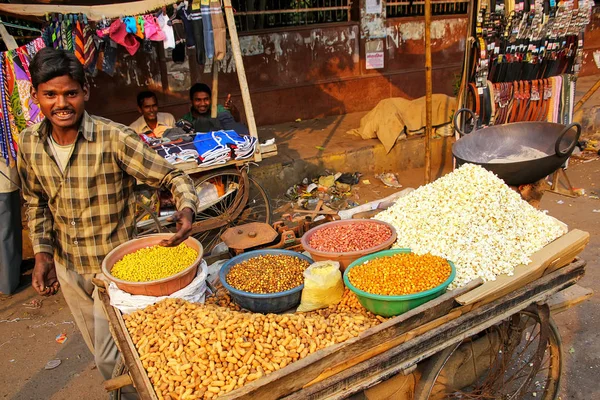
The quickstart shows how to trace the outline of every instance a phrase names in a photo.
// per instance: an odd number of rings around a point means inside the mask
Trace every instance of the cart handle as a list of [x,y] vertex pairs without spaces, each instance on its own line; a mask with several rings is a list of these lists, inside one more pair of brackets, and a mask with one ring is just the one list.
[[[558,138],[555,144],[555,148],[556,156],[561,157],[567,156],[571,154],[578,142],[581,134],[581,125],[578,123],[572,123],[565,127]],[[570,144],[566,150],[562,151],[560,149],[560,145],[563,138],[574,126],[577,130],[575,138],[571,144]]]
[[[454,116],[453,121],[455,130],[459,133],[460,137],[461,137],[478,129],[477,127],[478,125],[478,119],[477,114],[476,114],[470,109],[466,108],[462,108],[458,110],[457,110]],[[471,132],[466,132],[462,131],[459,127],[458,120],[459,115],[463,113],[467,113],[471,114],[472,118],[472,128]]]

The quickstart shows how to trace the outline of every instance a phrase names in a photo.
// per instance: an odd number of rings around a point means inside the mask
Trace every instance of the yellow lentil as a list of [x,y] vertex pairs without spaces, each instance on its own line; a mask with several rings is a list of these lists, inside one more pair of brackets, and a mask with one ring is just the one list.
[[226,277],[227,283],[236,289],[253,293],[275,293],[289,290],[301,285],[304,281],[303,274],[304,270],[310,265],[307,261],[297,257],[285,255],[272,255],[268,254],[251,258],[233,266],[230,270]]
[[381,295],[406,295],[421,292],[435,287],[447,280],[451,273],[451,268],[448,262],[443,258],[429,254],[419,255],[412,253],[406,253],[372,259],[364,264],[353,267],[348,273],[349,282],[357,288],[369,293]]
[[145,282],[162,279],[176,274],[182,271],[194,263],[198,255],[197,251],[191,248],[184,243],[174,247],[166,247],[157,245],[140,249],[133,253],[126,255],[114,265],[111,271],[111,275],[121,280],[133,282]]

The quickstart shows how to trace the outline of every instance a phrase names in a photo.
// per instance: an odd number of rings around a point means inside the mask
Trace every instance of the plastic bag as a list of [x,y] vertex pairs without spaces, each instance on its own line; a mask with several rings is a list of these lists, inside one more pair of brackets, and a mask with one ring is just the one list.
[[158,297],[141,295],[135,295],[125,292],[120,289],[111,281],[108,289],[110,298],[110,304],[126,314],[128,314],[156,303],[167,298],[178,298],[183,299],[189,302],[200,303],[204,303],[206,287],[206,281],[208,273],[206,261],[202,260],[196,276],[189,285],[170,295]]
[[339,303],[344,293],[344,286],[340,269],[340,263],[332,261],[322,261],[311,264],[304,272],[304,287],[302,292],[301,303],[296,312],[305,312],[327,307]]

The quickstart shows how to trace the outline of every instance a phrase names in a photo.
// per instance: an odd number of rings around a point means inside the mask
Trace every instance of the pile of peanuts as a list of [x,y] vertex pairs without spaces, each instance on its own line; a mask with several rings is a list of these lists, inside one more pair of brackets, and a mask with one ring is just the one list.
[[176,274],[184,270],[192,265],[198,256],[198,252],[182,242],[180,245],[173,247],[166,247],[157,245],[140,249],[135,252],[126,255],[114,265],[110,273],[118,279],[131,282],[145,282],[162,279]]
[[233,266],[228,273],[226,277],[227,283],[236,289],[248,292],[261,294],[282,292],[292,289],[301,285],[304,281],[303,272],[310,266],[309,262],[301,258],[287,255],[272,255],[268,254],[251,258]]
[[339,253],[359,251],[369,249],[378,246],[392,236],[392,232],[390,228],[380,223],[372,222],[358,222],[347,224],[337,224],[323,227],[315,231],[310,238],[309,245],[316,250],[321,251]]
[[375,258],[363,264],[353,267],[348,273],[349,281],[357,288],[366,292],[379,295],[407,295],[425,291],[438,286],[447,280],[451,273],[451,268],[448,262],[443,258],[429,254],[419,255],[411,253],[403,253],[390,256]]
[[341,303],[326,309],[304,314],[265,315],[235,311],[211,304],[204,305],[185,302],[180,299],[167,299],[144,309],[125,316],[125,323],[159,399],[183,400],[188,399],[213,399],[282,368],[316,351],[356,336],[384,320],[367,312],[355,313],[355,308],[360,306],[356,299],[345,294]]

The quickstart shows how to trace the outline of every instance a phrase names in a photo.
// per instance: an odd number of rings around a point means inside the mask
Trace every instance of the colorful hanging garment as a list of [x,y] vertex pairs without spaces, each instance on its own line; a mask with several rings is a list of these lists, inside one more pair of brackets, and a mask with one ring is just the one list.
[[97,51],[96,46],[93,35],[93,31],[90,25],[85,25],[83,32],[84,36],[84,52],[85,58],[84,67],[89,71],[95,69],[95,64]]
[[12,99],[11,104],[11,110],[20,110],[21,117],[15,117],[15,122],[17,126],[17,132],[20,133],[24,128],[28,126],[28,121],[30,121],[29,108],[30,92],[31,84],[29,78],[22,67],[18,49],[8,52],[11,61],[10,65],[12,68],[14,79],[14,93],[15,91],[18,97],[16,99]]
[[19,60],[15,62],[15,73],[23,107],[25,112],[27,127],[42,121],[44,117],[38,106],[33,100],[30,95],[31,87],[31,77],[29,69],[29,60],[23,47],[17,48],[17,51]]
[[14,51],[8,51],[4,53],[5,96],[8,102],[8,106],[12,135],[16,135],[26,127],[26,121],[23,114],[23,109],[21,106],[21,100],[17,84],[16,79],[13,61],[13,57]]
[[14,166],[16,158],[16,150],[14,144],[10,120],[10,113],[7,100],[8,97],[7,82],[5,71],[5,58],[3,53],[0,59],[0,86],[2,89],[2,93],[0,93],[0,101],[2,117],[2,147],[7,165]]
[[83,27],[80,21],[78,19],[74,28],[73,34],[75,43],[74,47],[75,51],[75,55],[82,65],[85,65],[85,59],[84,40]]

